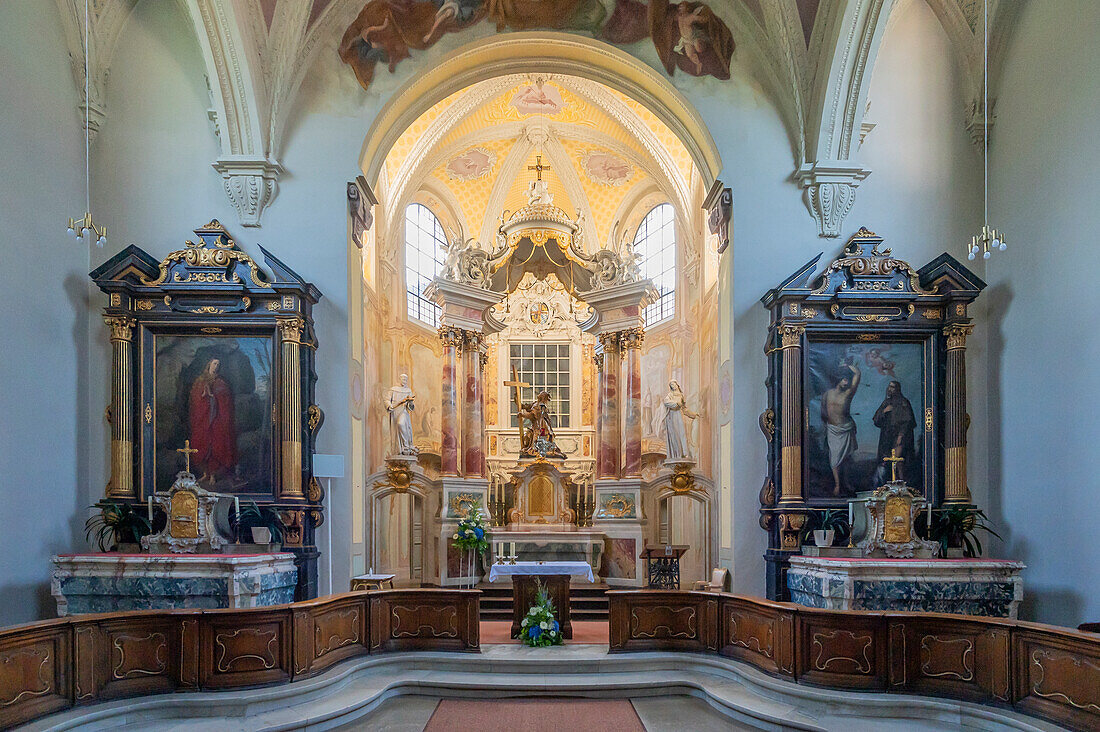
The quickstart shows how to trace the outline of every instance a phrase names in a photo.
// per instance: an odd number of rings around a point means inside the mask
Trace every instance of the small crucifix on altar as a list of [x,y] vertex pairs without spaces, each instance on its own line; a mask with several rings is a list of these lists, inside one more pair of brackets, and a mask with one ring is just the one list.
[[883,462],[889,463],[891,468],[891,482],[895,482],[899,479],[897,473],[898,467],[898,463],[904,462],[904,458],[897,456],[897,448],[891,449],[891,456],[883,458]]
[[185,447],[176,449],[176,452],[184,454],[186,463],[185,466],[185,472],[190,474],[190,455],[198,452],[197,449],[190,448],[190,441],[185,439]]

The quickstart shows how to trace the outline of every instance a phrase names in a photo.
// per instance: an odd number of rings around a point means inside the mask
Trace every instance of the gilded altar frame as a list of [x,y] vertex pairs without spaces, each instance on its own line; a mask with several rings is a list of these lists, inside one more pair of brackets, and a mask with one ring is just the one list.
[[[834,495],[806,489],[816,480],[820,486],[822,451],[829,465],[838,458],[830,452],[824,415],[818,416],[811,403],[822,409],[822,383],[836,383],[840,377],[834,372],[828,380],[810,370],[818,353],[862,353],[867,365],[878,369],[880,379],[899,379],[894,368],[913,365],[885,361],[883,353],[903,353],[911,360],[919,350],[919,378],[910,378],[908,398],[915,414],[913,466],[910,474],[918,477],[912,488],[938,506],[973,506],[966,480],[966,433],[969,422],[966,405],[965,356],[966,336],[974,329],[968,310],[986,284],[946,252],[918,270],[883,246],[883,238],[862,228],[846,244],[841,254],[817,274],[821,253],[760,299],[771,315],[765,351],[768,362],[768,406],[758,420],[768,446],[768,470],[760,494],[760,525],[768,535],[766,593],[770,599],[787,600],[786,573],[789,557],[800,552],[800,534],[815,509],[846,508],[850,495]],[[864,473],[863,482],[877,480],[879,475]],[[853,428],[854,443],[862,441],[858,429]],[[848,401],[849,420],[855,425],[856,419]],[[911,403],[919,396],[919,408]]]
[[[104,315],[112,346],[111,402],[106,413],[110,426],[110,480],[106,488],[106,501],[139,505],[155,492],[169,490],[173,474],[185,466],[175,450],[195,427],[184,425],[178,413],[170,413],[157,378],[166,379],[157,361],[165,343],[180,343],[194,351],[193,362],[220,360],[217,355],[199,356],[200,342],[209,354],[231,353],[234,358],[245,358],[243,370],[251,369],[250,357],[264,366],[262,385],[245,418],[238,394],[229,391],[237,412],[232,427],[232,452],[251,467],[245,476],[240,469],[211,487],[221,494],[237,495],[278,511],[285,527],[283,549],[297,554],[299,574],[296,600],[317,596],[317,552],[313,533],[324,522],[323,491],[312,473],[312,456],[324,413],[315,402],[317,340],[314,332],[312,310],[322,294],[262,247],[266,268],[239,247],[216,219],[194,231],[197,237],[159,261],[135,245],[128,246],[89,275],[107,297]],[[179,404],[186,398],[185,384],[177,388]],[[248,439],[241,440],[241,425],[248,421]],[[157,433],[173,426],[171,439]],[[247,344],[249,356],[240,356],[241,344]]]

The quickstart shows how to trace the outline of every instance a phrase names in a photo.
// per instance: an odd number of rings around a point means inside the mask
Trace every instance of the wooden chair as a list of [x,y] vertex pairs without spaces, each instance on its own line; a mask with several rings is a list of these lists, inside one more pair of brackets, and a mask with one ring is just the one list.
[[712,576],[710,580],[700,580],[695,582],[692,589],[697,591],[720,592],[726,592],[730,591],[731,585],[731,577],[727,568],[717,568],[712,571]]

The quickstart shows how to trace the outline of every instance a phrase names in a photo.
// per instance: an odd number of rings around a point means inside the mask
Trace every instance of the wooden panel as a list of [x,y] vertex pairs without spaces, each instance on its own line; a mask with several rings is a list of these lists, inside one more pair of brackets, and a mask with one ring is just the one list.
[[203,613],[200,672],[202,688],[233,688],[273,683],[289,680],[291,676],[291,612],[284,610],[272,611],[257,610],[244,612],[236,611],[213,614]]
[[793,676],[795,652],[794,641],[794,615],[770,605],[743,598],[725,596],[720,600],[719,651],[722,655],[745,661],[763,670],[778,675]]
[[953,616],[928,615],[891,619],[889,623],[889,689],[936,696],[944,696],[983,702],[1009,703],[1008,677],[1010,662],[1009,630],[983,621],[965,621]]
[[383,652],[405,650],[479,650],[479,603],[480,591],[460,590],[422,590],[394,590],[373,592],[370,596],[370,650]]
[[660,590],[656,591],[608,591],[610,615],[610,652],[630,650],[647,650],[717,651],[719,642],[718,623],[718,594]]
[[886,687],[886,646],[885,619],[879,613],[856,613],[800,610],[798,614],[798,648],[796,673],[799,681],[840,689],[879,689]]
[[1082,729],[1100,729],[1100,641],[1094,636],[1083,633],[1068,631],[1058,633],[1028,630],[1018,630],[1014,635],[1015,682],[1014,687],[1017,708],[1026,713],[1035,714],[1071,727]]
[[302,610],[295,610],[295,675],[318,672],[343,659],[368,653],[369,644],[368,623],[368,599],[364,597],[348,597]]
[[71,706],[71,678],[72,658],[71,629],[67,623],[49,623],[14,629],[0,634],[0,728],[7,728]]
[[[142,617],[99,621],[96,635],[100,662],[98,666],[99,682],[99,698],[104,699],[174,691],[179,677],[180,646],[179,639],[179,619],[172,617]],[[82,626],[78,622],[75,626],[77,634]]]

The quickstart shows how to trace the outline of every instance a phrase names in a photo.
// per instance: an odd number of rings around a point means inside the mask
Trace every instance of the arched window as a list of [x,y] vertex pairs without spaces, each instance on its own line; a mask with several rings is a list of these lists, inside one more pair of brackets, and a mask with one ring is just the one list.
[[640,255],[640,265],[642,276],[652,280],[659,293],[659,299],[644,310],[645,326],[651,326],[673,317],[675,313],[676,258],[676,239],[674,210],[671,204],[665,203],[653,208],[642,221],[637,230],[633,247],[635,254]]
[[447,243],[445,234],[437,217],[425,205],[414,203],[407,206],[405,221],[405,267],[408,316],[433,327],[438,327],[441,308],[423,297],[424,290],[442,269],[444,253]]

